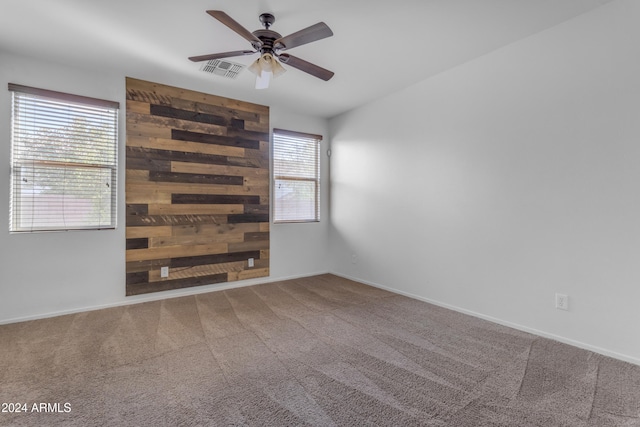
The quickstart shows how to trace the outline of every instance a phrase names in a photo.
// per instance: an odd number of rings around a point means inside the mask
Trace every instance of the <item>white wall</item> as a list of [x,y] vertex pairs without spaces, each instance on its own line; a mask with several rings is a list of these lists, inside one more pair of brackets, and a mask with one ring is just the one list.
[[[125,76],[129,75],[126,69],[106,72],[87,69],[72,68],[0,52],[0,141],[0,175],[4,177],[0,186],[0,224],[4,224],[0,237],[0,323],[106,306],[206,291],[233,286],[244,285],[326,271],[325,257],[328,232],[327,209],[323,214],[324,222],[297,227],[288,225],[273,225],[271,231],[271,277],[266,278],[179,290],[135,297],[125,297],[125,206],[124,202],[125,96]],[[7,89],[8,82],[117,101],[121,104],[120,127],[120,143],[118,228],[114,230],[54,233],[10,234],[8,230],[9,219],[10,93]],[[271,126],[328,135],[327,120],[303,116],[276,108],[271,108]],[[165,70],[151,70],[144,72],[137,71],[129,76],[211,93],[210,88],[203,85],[193,86],[190,81],[178,80]],[[327,179],[325,174],[324,190],[326,199]]]
[[327,149],[329,144],[328,120],[300,116],[280,110],[273,110],[271,114],[271,127],[322,135],[320,164],[321,168],[321,190],[320,199],[321,207],[319,223],[271,224],[271,277],[281,277],[304,276],[328,272],[329,204],[329,182]]
[[[640,309],[640,106],[640,1],[618,0],[565,23],[331,120],[332,155],[332,224],[330,240],[332,271],[522,328],[640,364]],[[570,295],[569,312],[554,309],[556,291]]]

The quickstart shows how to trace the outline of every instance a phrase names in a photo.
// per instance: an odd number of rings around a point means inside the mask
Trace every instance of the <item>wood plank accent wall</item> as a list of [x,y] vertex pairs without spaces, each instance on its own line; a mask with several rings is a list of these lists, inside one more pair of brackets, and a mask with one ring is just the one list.
[[[269,272],[269,111],[268,107],[144,81],[126,78],[126,296],[267,276]],[[161,278],[161,269],[169,266],[169,278]],[[254,267],[248,267],[248,258],[254,258]]]

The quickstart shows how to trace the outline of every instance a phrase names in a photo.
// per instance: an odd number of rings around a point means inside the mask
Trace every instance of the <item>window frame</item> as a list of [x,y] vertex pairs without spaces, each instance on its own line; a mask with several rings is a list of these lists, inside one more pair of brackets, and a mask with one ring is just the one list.
[[[273,224],[300,223],[315,223],[320,222],[321,216],[320,194],[321,188],[321,143],[323,139],[322,135],[308,133],[289,130],[278,128],[274,128],[272,134],[272,156],[273,160],[272,183],[273,197],[272,212]],[[277,135],[292,139],[299,139],[300,142],[316,144],[314,161],[315,165],[315,173],[313,178],[291,175],[287,175],[277,174],[275,162],[276,140]],[[315,190],[314,207],[315,213],[314,218],[310,219],[305,218],[299,219],[278,219],[277,213],[278,211],[276,194],[276,185],[277,181],[292,181],[313,182]]]
[[[10,166],[10,195],[9,232],[13,234],[40,232],[57,232],[61,231],[115,229],[117,225],[117,201],[119,122],[119,102],[112,101],[44,89],[10,83],[7,88],[11,93],[11,134],[10,143],[11,147]],[[108,195],[110,214],[107,221],[99,221],[96,225],[92,225],[90,220],[80,224],[69,225],[60,221],[51,223],[27,226],[21,223],[24,215],[37,215],[36,211],[21,209],[21,185],[17,182],[26,167],[35,171],[49,168],[56,175],[62,171],[76,173],[82,170],[96,172],[95,176],[85,180],[70,180],[73,184],[80,183],[83,189],[88,190],[92,184],[105,183],[101,178],[108,177],[109,195]],[[29,147],[35,148],[37,146],[15,135],[28,134],[27,125],[16,118],[19,97],[23,97],[24,102],[38,103],[37,98],[43,98],[45,102],[61,103],[59,110],[54,109],[38,111],[37,107],[34,111],[38,113],[60,112],[63,119],[79,117],[77,110],[85,108],[100,108],[108,111],[87,114],[92,120],[105,117],[109,119],[104,125],[108,130],[108,143],[104,145],[108,150],[109,155],[98,157],[95,162],[86,162],[81,159],[77,161],[60,160],[36,156],[30,159],[15,159],[21,154],[29,152]],[[45,209],[46,212],[52,212],[64,217],[65,213],[64,209]],[[80,142],[72,145],[79,152],[82,148]],[[65,109],[76,109],[74,114],[65,113]],[[59,147],[54,142],[49,147]],[[82,135],[82,132],[78,132],[72,136]],[[113,145],[109,142],[113,137]],[[113,119],[113,128],[110,124]]]

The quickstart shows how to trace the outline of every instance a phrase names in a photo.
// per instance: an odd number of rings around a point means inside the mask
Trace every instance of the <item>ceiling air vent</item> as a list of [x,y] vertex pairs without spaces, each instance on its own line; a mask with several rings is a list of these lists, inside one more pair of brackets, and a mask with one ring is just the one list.
[[205,72],[221,76],[226,78],[235,79],[239,74],[245,67],[245,65],[235,63],[225,60],[214,59],[206,62],[201,66],[201,70]]

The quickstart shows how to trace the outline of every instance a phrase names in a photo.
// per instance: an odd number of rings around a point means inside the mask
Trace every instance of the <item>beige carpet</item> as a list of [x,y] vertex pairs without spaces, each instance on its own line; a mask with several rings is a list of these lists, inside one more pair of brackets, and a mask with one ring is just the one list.
[[[0,327],[0,402],[27,403],[27,413],[0,413],[0,425],[59,426],[231,426],[330,425],[357,426],[640,426],[640,367],[541,338],[330,275],[314,277],[58,317]],[[32,412],[34,403],[49,403],[52,412]]]

